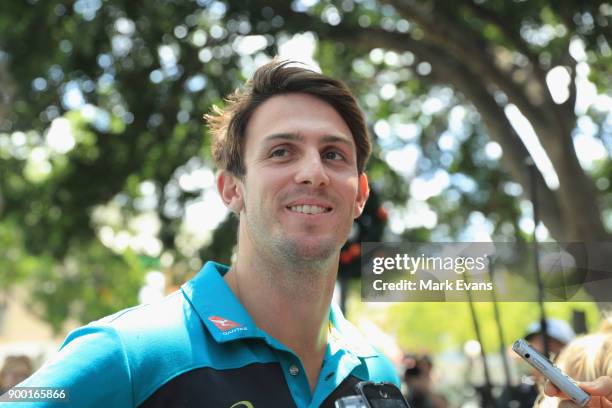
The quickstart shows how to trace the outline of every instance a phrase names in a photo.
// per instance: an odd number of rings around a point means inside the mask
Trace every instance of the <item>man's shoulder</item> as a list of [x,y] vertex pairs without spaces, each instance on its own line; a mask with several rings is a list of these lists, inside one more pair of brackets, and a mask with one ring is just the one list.
[[193,345],[203,345],[211,342],[199,318],[181,292],[177,291],[158,302],[138,306],[124,310],[91,323],[87,327],[98,328],[116,337],[115,352],[120,351],[124,358],[129,369],[134,391],[134,398],[137,403],[141,402],[160,386],[171,378],[198,365],[208,365],[211,357],[204,354],[210,347],[199,347],[196,357]]
[[150,354],[154,355],[162,348],[166,353],[169,347],[183,343],[190,335],[190,326],[194,326],[191,317],[192,311],[179,290],[157,302],[135,306],[102,318],[77,329],[69,334],[60,348],[64,348],[71,343],[80,339],[90,342],[101,341],[101,336],[113,346],[107,352],[116,352],[119,347],[125,353],[129,353],[129,358],[131,362],[140,355]]
[[127,346],[144,341],[148,342],[156,337],[160,337],[160,341],[169,340],[176,336],[184,335],[188,329],[187,323],[193,312],[189,304],[179,290],[157,302],[140,305],[123,310],[90,323],[86,327],[98,327],[114,331]]
[[[90,323],[73,331],[68,335],[57,354],[25,383],[29,386],[48,386],[70,388],[72,401],[83,406],[96,406],[93,401],[116,401],[118,407],[138,405],[164,383],[177,374],[193,367],[194,361],[191,344],[207,342],[201,322],[179,290],[158,302],[129,308]],[[199,358],[199,364],[206,364],[206,356]]]

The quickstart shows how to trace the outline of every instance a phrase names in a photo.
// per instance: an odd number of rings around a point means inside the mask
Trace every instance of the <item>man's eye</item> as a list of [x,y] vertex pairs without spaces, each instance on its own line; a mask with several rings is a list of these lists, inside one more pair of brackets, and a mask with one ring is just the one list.
[[270,157],[283,157],[287,155],[288,154],[288,150],[285,148],[278,148],[276,149],[275,149],[271,152]]
[[329,151],[324,153],[324,158],[330,160],[343,160],[344,158],[342,154],[336,151]]

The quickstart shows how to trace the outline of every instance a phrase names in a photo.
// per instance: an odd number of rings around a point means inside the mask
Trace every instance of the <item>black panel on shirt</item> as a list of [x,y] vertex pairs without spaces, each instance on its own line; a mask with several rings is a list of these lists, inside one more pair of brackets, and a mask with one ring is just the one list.
[[[279,363],[255,363],[240,368],[221,370],[210,368],[199,368],[184,373],[174,378],[155,391],[150,397],[138,407],[142,408],[164,408],[168,407],[177,408],[231,408],[289,408],[296,407],[280,367]],[[324,402],[320,407],[327,408],[333,408],[335,400],[341,397],[355,394],[354,388],[359,380],[355,377],[349,375]],[[248,401],[251,405],[238,403],[242,401]]]
[[[275,363],[257,363],[234,369],[219,370],[212,368],[199,368],[184,373],[174,378],[160,388],[139,406],[143,408],[160,408],[164,407],[189,408],[201,407],[222,408],[248,408],[253,407],[288,408],[296,406],[289,391],[279,364]],[[249,401],[252,405],[237,403],[241,401]]]

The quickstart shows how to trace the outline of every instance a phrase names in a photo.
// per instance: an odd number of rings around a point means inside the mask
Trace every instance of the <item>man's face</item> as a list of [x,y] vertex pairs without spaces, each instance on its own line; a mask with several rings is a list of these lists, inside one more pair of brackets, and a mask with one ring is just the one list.
[[274,96],[256,109],[247,126],[244,156],[246,174],[242,181],[237,181],[236,189],[241,198],[233,203],[240,212],[242,241],[245,237],[257,250],[273,256],[284,256],[294,260],[323,260],[338,254],[350,231],[354,219],[360,215],[368,195],[366,175],[358,175],[356,163],[356,148],[350,129],[333,107],[313,96],[297,93]]

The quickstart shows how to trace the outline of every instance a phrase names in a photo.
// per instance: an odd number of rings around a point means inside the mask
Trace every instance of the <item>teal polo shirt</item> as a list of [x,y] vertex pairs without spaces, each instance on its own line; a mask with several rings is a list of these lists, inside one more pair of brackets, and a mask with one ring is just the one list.
[[355,383],[364,380],[385,381],[400,384],[392,364],[368,344],[334,304],[330,311],[331,328],[326,352],[316,388],[312,393],[303,366],[295,353],[257,327],[251,317],[222,278],[229,267],[209,261],[199,273],[179,290],[159,302],[130,308],[89,324],[70,333],[56,356],[20,386],[31,387],[54,387],[66,390],[69,402],[10,403],[11,407],[210,407],[237,408],[300,407],[333,407],[335,399],[354,394]]

